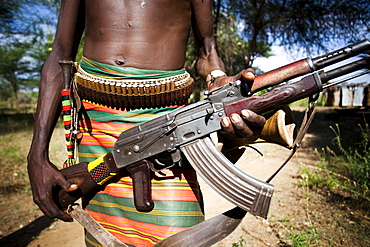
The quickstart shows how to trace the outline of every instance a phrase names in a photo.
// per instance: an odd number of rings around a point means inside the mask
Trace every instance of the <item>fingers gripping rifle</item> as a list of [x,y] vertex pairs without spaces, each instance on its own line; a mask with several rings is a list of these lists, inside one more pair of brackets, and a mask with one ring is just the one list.
[[[173,163],[181,163],[181,151],[201,177],[214,189],[225,198],[244,210],[266,218],[274,189],[273,185],[264,182],[250,176],[237,168],[218,151],[210,140],[209,135],[221,129],[220,119],[233,113],[239,113],[243,109],[249,109],[259,114],[265,113],[300,99],[306,98],[321,92],[329,80],[363,69],[369,72],[369,56],[325,72],[320,69],[360,54],[370,49],[370,42],[366,40],[361,42],[313,59],[304,59],[256,77],[254,85],[250,88],[238,81],[226,85],[206,93],[208,97],[204,100],[190,105],[123,132],[115,144],[114,150],[107,155],[103,165],[110,172],[115,172],[121,169],[127,169],[133,173],[134,194],[135,204],[143,206],[144,212],[146,206],[150,211],[152,204],[150,193],[140,193],[140,190],[135,188],[143,188],[146,192],[150,185],[150,177],[147,169],[153,169],[152,162],[163,168],[169,168],[155,159],[156,155],[166,152],[171,155]],[[259,90],[276,85],[293,78],[306,74],[310,74],[297,82],[280,86],[262,95],[251,95]],[[65,195],[59,199],[62,207],[71,202]],[[145,171],[134,168],[144,160],[150,161],[144,164]],[[68,175],[68,168],[61,171]]]

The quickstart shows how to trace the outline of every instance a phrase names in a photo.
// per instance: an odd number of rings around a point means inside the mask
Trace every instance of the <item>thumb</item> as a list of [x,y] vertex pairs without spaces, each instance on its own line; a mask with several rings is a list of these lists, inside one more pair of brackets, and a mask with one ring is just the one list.
[[70,183],[69,187],[65,188],[63,188],[66,192],[70,192],[75,191],[78,189],[78,185],[76,184]]
[[69,192],[71,192],[76,190],[78,189],[78,185],[70,182],[62,175],[61,176],[57,181],[57,183],[64,191]]
[[255,77],[254,71],[247,69],[242,71],[242,76],[244,80],[248,81],[252,81],[256,78]]

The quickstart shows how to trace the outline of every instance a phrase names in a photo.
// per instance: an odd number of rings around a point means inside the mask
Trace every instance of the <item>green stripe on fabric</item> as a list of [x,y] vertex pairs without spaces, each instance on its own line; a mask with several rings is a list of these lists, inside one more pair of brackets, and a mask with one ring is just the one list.
[[129,67],[121,67],[97,62],[83,57],[80,63],[81,68],[90,74],[101,77],[109,79],[155,79],[162,78],[179,75],[185,73],[185,69],[175,70],[171,71],[157,70],[150,70],[140,69]]
[[85,241],[86,247],[105,247],[100,244],[98,244],[99,242],[89,233],[85,231]]
[[[163,212],[168,211],[172,215],[176,216],[182,214],[186,215],[186,214],[194,216],[200,216],[201,214],[197,211],[192,208],[193,204],[198,204],[198,202],[186,201],[155,201],[156,203],[155,208],[150,212],[144,214],[154,216],[159,215],[163,215]],[[98,194],[99,198],[95,198],[90,201],[89,206],[92,205],[99,207],[104,207],[111,208],[116,207],[120,210],[124,210],[128,212],[138,213],[136,210],[132,199],[128,198],[115,197],[107,194]],[[112,216],[118,216],[113,213]],[[194,210],[194,212],[191,211]]]
[[155,201],[155,207],[150,213],[144,213],[136,211],[134,204],[132,199],[124,198],[112,198],[112,196],[99,194],[90,201],[87,207],[88,210],[99,212],[103,212],[108,215],[122,217],[123,215],[126,217],[136,221],[164,226],[185,227],[190,227],[197,223],[204,221],[204,215],[202,215],[198,202],[180,201]]
[[93,146],[96,147],[96,150],[94,150],[94,153],[91,153],[92,145],[79,145],[78,149],[79,153],[78,155],[79,161],[80,162],[91,162],[95,160],[101,156],[108,153],[109,151],[113,149],[114,148],[110,148],[99,146]]
[[139,109],[121,113],[113,113],[105,112],[94,110],[87,110],[90,119],[95,120],[101,122],[111,122],[120,123],[122,122],[126,124],[134,124],[138,125],[146,122],[153,119],[171,112],[178,109],[174,108],[157,108],[153,109]]
[[[99,244],[97,244],[98,242],[89,232],[85,232],[85,241],[86,247],[105,247]],[[135,247],[135,246],[127,244],[128,243],[124,243],[129,247]]]

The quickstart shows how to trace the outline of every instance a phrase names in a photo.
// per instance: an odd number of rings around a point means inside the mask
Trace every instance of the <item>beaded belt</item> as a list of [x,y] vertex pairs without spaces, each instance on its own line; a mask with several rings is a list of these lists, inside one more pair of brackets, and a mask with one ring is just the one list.
[[111,107],[123,109],[149,108],[185,104],[193,90],[194,81],[188,72],[180,75],[157,79],[128,80],[124,79],[120,80],[103,78],[92,75],[86,72],[79,66],[77,71],[75,74],[75,80],[80,97],[89,101]]

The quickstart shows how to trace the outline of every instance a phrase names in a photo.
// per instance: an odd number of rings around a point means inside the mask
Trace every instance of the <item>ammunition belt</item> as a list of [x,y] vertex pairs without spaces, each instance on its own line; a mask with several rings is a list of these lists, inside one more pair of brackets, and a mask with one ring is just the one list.
[[85,72],[80,66],[75,74],[75,79],[79,96],[83,99],[85,99],[95,103],[119,109],[127,109],[150,108],[184,104],[188,99],[193,90],[194,81],[188,72],[180,75],[157,79],[129,80],[124,79],[120,80],[101,78]]

